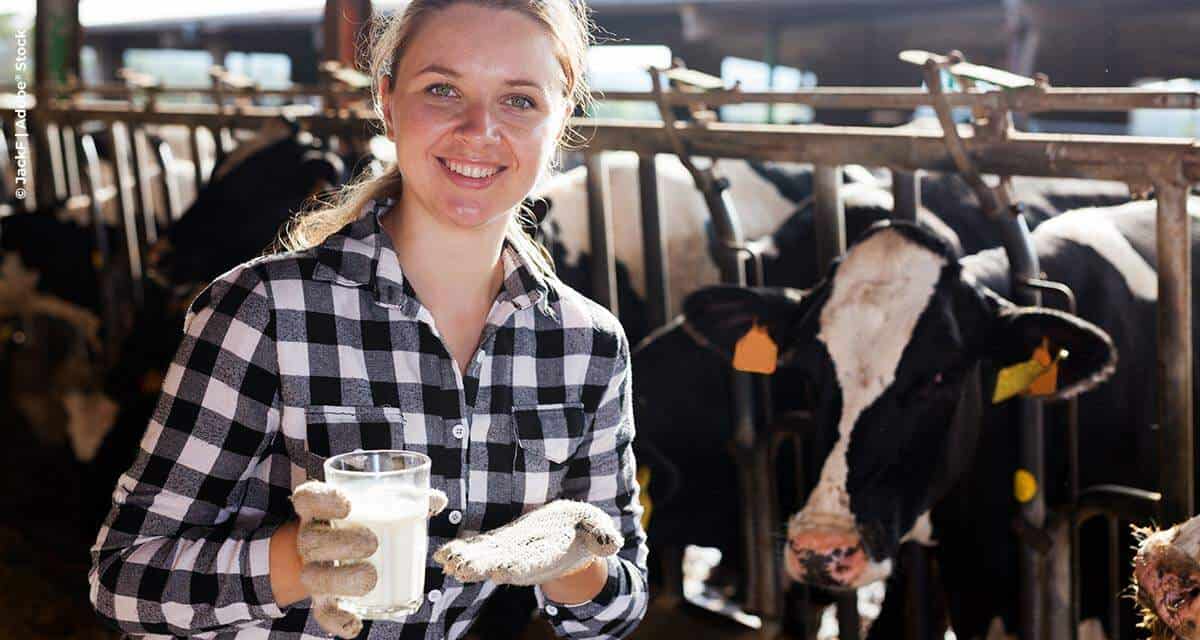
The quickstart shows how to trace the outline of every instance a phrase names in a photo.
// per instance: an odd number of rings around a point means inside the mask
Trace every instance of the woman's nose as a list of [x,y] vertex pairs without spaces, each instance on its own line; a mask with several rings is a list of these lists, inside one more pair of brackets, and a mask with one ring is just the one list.
[[462,117],[458,129],[459,137],[468,142],[491,142],[498,139],[497,122],[493,114],[486,104],[479,102],[472,102],[461,113]]

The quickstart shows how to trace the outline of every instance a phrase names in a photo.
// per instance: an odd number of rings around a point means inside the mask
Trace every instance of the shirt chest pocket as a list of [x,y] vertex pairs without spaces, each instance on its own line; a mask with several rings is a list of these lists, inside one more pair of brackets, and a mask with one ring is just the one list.
[[584,439],[585,425],[585,413],[582,404],[544,404],[525,407],[515,407],[513,411],[514,435],[517,447],[514,465],[516,471],[528,473],[552,473],[564,471]]
[[406,449],[404,430],[405,417],[401,409],[396,407],[321,405],[304,406],[304,442],[302,447],[296,447],[289,453],[305,469],[308,479],[324,479],[323,462],[330,457],[360,449],[366,450],[385,449]]

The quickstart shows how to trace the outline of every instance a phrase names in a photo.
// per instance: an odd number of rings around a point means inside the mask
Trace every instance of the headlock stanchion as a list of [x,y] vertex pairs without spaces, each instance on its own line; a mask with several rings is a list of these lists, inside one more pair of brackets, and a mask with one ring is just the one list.
[[[734,418],[734,437],[731,445],[738,469],[739,489],[747,512],[742,524],[747,589],[746,608],[762,618],[762,632],[767,638],[778,635],[782,610],[772,525],[775,521],[769,439],[759,437],[756,429],[754,384],[751,373],[731,371]],[[695,165],[685,142],[675,135],[675,116],[660,98],[658,106],[672,149],[692,177],[708,206],[715,236],[714,255],[723,283],[747,286],[745,266],[736,249],[745,243],[737,211],[728,192],[728,180],[714,175],[711,166],[701,169]],[[662,98],[662,71],[651,66],[650,71],[654,95]]]

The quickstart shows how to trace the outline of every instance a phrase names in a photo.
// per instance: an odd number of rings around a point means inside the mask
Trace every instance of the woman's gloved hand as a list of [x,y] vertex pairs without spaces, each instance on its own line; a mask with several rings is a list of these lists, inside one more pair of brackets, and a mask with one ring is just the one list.
[[[375,567],[366,561],[377,549],[379,541],[370,528],[358,523],[338,523],[335,527],[331,520],[346,518],[350,512],[350,501],[342,491],[320,480],[310,480],[296,487],[290,499],[300,520],[297,538],[297,548],[303,563],[299,580],[311,593],[315,620],[322,629],[341,638],[354,638],[361,632],[362,622],[358,615],[338,607],[336,597],[355,597],[367,595],[375,586],[378,578]],[[430,489],[430,515],[441,511],[446,505],[446,495],[435,489]],[[334,566],[336,560],[340,566]]]
[[463,582],[476,582],[489,579],[498,584],[535,585],[572,573],[582,568],[594,558],[612,555],[625,543],[611,516],[592,504],[567,500],[557,500],[526,513],[508,525],[464,539],[456,539],[442,546],[434,555],[434,560],[443,565],[443,572]]

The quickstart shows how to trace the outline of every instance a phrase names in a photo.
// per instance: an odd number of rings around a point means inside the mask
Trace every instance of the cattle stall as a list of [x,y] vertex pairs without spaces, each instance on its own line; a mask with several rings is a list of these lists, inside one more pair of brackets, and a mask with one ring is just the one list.
[[[983,172],[1005,175],[1033,175],[1119,179],[1135,185],[1153,185],[1158,199],[1158,244],[1163,260],[1159,273],[1160,427],[1163,434],[1162,496],[1126,487],[1072,487],[1072,530],[1091,517],[1104,516],[1110,533],[1109,574],[1116,583],[1118,521],[1160,518],[1169,523],[1190,517],[1194,501],[1191,375],[1189,224],[1185,203],[1189,185],[1200,179],[1200,146],[1194,141],[1145,140],[1130,137],[1041,135],[977,126],[965,133],[960,145]],[[633,150],[645,159],[655,153],[679,152],[679,138],[690,155],[807,162],[816,165],[817,255],[821,265],[845,248],[844,225],[840,220],[837,167],[854,162],[893,168],[897,218],[914,216],[915,171],[961,169],[940,133],[815,125],[767,125],[751,127],[713,123],[669,124],[671,132],[658,125],[595,123],[590,136],[592,149]],[[743,477],[743,497],[756,508],[746,523],[750,592],[746,605],[769,620],[781,611],[769,540],[781,524],[763,488],[769,480],[769,442],[755,429],[753,395],[745,389],[752,374],[734,373],[734,398],[740,460],[752,466]],[[1118,111],[1134,108],[1200,108],[1200,95],[1193,93],[1154,93],[1138,90],[1049,88],[1031,83],[1016,90],[970,91],[942,96],[943,105],[971,107],[982,120],[1004,121],[1009,112]],[[737,102],[793,102],[815,107],[853,109],[937,107],[937,96],[923,90],[880,88],[824,88],[782,95],[717,92],[701,94],[677,93],[658,98],[672,106],[725,104]],[[1049,548],[1039,531],[1047,516],[1040,494],[1024,504],[1027,545],[1024,563],[1021,638],[1047,638],[1043,575],[1036,558]],[[1024,258],[1024,283],[1027,303],[1038,304],[1041,290],[1073,300],[1070,290],[1037,278],[1036,260],[1028,262],[1028,230],[1011,227],[1005,244],[1016,265]],[[1033,409],[1022,437],[1040,446],[1024,447],[1025,468],[1041,480],[1041,412]],[[740,247],[735,211],[730,220],[713,226],[726,234],[721,238],[729,247]],[[1076,632],[1078,560],[1072,544],[1072,638]],[[927,623],[918,615],[909,620],[909,637],[928,637]],[[656,203],[643,201],[646,228],[655,229]],[[746,285],[744,270],[725,270],[726,282]],[[1073,457],[1078,440],[1078,426],[1072,418],[1068,428]],[[601,197],[594,197],[593,217],[608,216]],[[1118,618],[1119,593],[1112,593],[1110,619]],[[665,275],[647,268],[648,284]],[[647,257],[662,254],[659,247],[646,247]],[[606,222],[593,222],[593,229],[605,229]],[[606,291],[607,283],[597,283],[596,291]],[[648,244],[661,235],[646,234]]]
[[[1109,136],[1075,136],[1021,133],[1002,128],[977,127],[961,131],[961,148],[981,173],[1114,179],[1154,187],[1158,201],[1159,284],[1160,422],[1164,453],[1162,506],[1145,507],[1155,497],[1117,488],[1073,489],[1077,521],[1103,514],[1115,530],[1117,518],[1143,520],[1148,512],[1172,523],[1189,517],[1194,503],[1191,376],[1189,225],[1185,202],[1189,185],[1200,180],[1200,149],[1196,142]],[[612,213],[607,205],[603,151],[622,150],[638,153],[648,297],[655,326],[667,321],[664,226],[655,191],[655,154],[678,154],[681,144],[688,155],[814,163],[819,241],[816,254],[822,265],[846,248],[839,208],[839,167],[852,162],[893,168],[898,217],[914,216],[919,170],[958,171],[960,167],[941,132],[813,125],[734,125],[711,122],[678,122],[668,132],[659,123],[623,123],[578,119],[575,124],[591,139],[587,156],[592,255],[606,268],[594,270],[594,297],[616,311]],[[254,128],[281,110],[242,104],[231,109],[159,107],[151,101],[133,110],[129,102],[100,103],[67,100],[38,108],[42,136],[50,139],[55,183],[61,194],[86,197],[95,222],[105,197],[98,189],[93,135],[99,127],[136,130],[157,125],[184,125],[190,131],[197,189],[203,184],[198,140],[201,129],[212,132],[219,154],[232,152],[225,131]],[[764,636],[779,633],[783,607],[770,536],[781,526],[769,490],[772,425],[755,425],[755,402],[763,387],[753,374],[734,374],[739,459],[744,463],[743,491],[754,508],[745,525],[750,589],[745,608],[761,616]],[[944,105],[970,107],[997,120],[1006,112],[1119,111],[1134,108],[1200,108],[1200,94],[1127,90],[1030,87],[1013,90],[976,90],[944,96]],[[843,109],[910,108],[936,104],[932,93],[911,89],[827,88],[786,94],[743,94],[731,91],[624,95],[607,98],[659,100],[673,106],[759,102],[794,103]],[[335,107],[294,109],[290,113],[315,135],[354,140],[364,137],[367,113]],[[721,273],[728,283],[747,285],[755,270],[740,257],[750,251],[740,236],[737,211],[715,207],[714,227],[731,253]],[[147,246],[155,225],[139,204],[125,221],[131,271]],[[1041,638],[1041,597],[1033,597],[1021,637]],[[1036,540],[1046,509],[1034,499],[1029,507],[1030,540]],[[1022,285],[1070,297],[1051,283],[1039,282],[1032,268]],[[1028,593],[1041,593],[1037,573],[1028,575]],[[845,611],[840,617],[849,624],[854,618]],[[141,177],[125,178],[140,186]],[[1040,479],[1036,463],[1029,470]],[[925,636],[917,627],[911,637]]]

